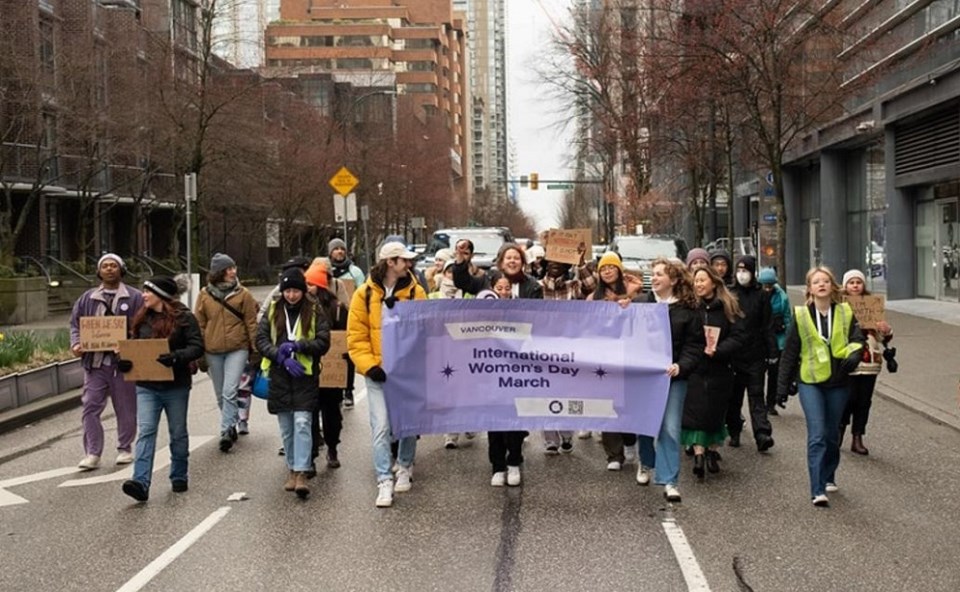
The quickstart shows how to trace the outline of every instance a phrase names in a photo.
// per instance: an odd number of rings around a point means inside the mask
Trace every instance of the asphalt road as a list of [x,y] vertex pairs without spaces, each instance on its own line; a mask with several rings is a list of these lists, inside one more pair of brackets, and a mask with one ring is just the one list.
[[[666,505],[660,488],[637,486],[632,465],[620,473],[608,473],[599,442],[578,440],[573,454],[545,458],[538,434],[528,439],[522,488],[490,488],[485,439],[455,451],[444,450],[438,435],[420,440],[413,490],[397,496],[393,509],[377,509],[365,403],[346,413],[341,470],[322,469],[306,502],[280,489],[287,471],[276,452],[279,438],[276,421],[257,400],[251,430],[228,455],[218,452],[215,437],[218,415],[209,380],[203,378],[193,389],[190,420],[192,444],[190,492],[171,494],[164,467],[156,471],[150,502],[138,505],[122,493],[111,455],[97,472],[68,474],[82,456],[79,408],[0,436],[0,505],[0,540],[0,591],[215,590],[689,590],[959,590],[960,507],[959,434],[902,407],[877,399],[866,442],[872,453],[865,459],[844,451],[838,478],[842,491],[831,495],[832,508],[814,509],[807,494],[803,419],[795,398],[782,416],[773,419],[777,444],[768,455],[751,448],[723,449],[723,473],[697,484],[685,458],[681,480],[682,504]],[[688,541],[690,554],[671,544],[666,531]],[[107,422],[108,450],[116,440],[112,416]],[[115,479],[63,487],[72,480]],[[235,492],[245,492],[247,501],[227,501]]]

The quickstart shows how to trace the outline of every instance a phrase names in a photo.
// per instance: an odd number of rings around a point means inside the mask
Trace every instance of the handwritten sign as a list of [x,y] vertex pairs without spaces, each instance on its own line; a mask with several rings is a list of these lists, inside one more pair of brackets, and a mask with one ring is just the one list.
[[323,367],[320,376],[320,381],[319,386],[322,388],[343,388],[347,387],[348,369],[347,361],[343,357],[347,352],[346,331],[330,331],[331,345],[329,351],[323,358]]
[[591,249],[592,243],[591,229],[578,229],[560,230],[554,229],[547,232],[546,251],[546,260],[575,265],[580,263],[583,254]]
[[165,353],[169,353],[168,339],[137,339],[121,341],[119,345],[119,355],[121,359],[132,361],[132,370],[124,374],[124,380],[128,382],[139,381],[170,381],[174,378],[173,369],[165,366],[156,361],[158,356]]
[[80,335],[80,345],[83,352],[115,351],[118,347],[119,343],[127,338],[127,316],[104,316],[80,317],[79,321]]
[[856,318],[862,329],[876,329],[878,322],[885,320],[885,300],[883,296],[879,295],[871,295],[867,296],[848,296],[846,300],[851,306]]
[[714,326],[704,325],[704,329],[706,342],[706,351],[715,352],[719,339],[721,328]]

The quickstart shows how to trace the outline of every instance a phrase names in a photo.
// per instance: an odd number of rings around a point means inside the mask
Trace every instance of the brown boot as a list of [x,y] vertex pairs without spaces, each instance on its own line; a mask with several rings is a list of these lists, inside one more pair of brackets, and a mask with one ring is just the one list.
[[868,455],[869,451],[864,445],[862,439],[862,435],[854,434],[852,438],[851,451],[857,454],[862,455]]
[[298,497],[305,499],[309,495],[310,491],[308,484],[308,480],[305,472],[296,473],[295,491]]
[[296,479],[297,473],[291,470],[285,482],[283,487],[285,491],[294,491],[296,487]]

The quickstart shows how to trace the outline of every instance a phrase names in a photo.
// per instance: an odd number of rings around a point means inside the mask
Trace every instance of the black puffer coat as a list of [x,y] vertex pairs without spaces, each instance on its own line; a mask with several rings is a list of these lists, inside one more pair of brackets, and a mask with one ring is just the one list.
[[752,282],[747,286],[736,285],[731,291],[736,297],[745,317],[737,324],[743,325],[742,329],[746,335],[746,341],[733,362],[737,369],[743,370],[762,362],[771,351],[771,357],[779,352],[776,343],[775,329],[773,325],[772,307],[769,293],[765,292],[758,284]]
[[[154,390],[165,390],[192,386],[192,371],[189,365],[193,361],[202,357],[204,353],[204,341],[198,322],[190,310],[180,302],[176,301],[170,304],[178,311],[179,321],[173,333],[168,337],[169,351],[177,358],[173,367],[174,379],[170,381],[155,382],[151,381],[137,381],[137,385]],[[137,328],[134,339],[155,339],[150,321],[163,314],[148,308],[144,320]]]
[[326,314],[313,298],[305,295],[299,308],[301,325],[306,317],[310,317],[315,329],[314,338],[300,340],[300,353],[310,357],[312,366],[311,374],[297,378],[291,376],[277,360],[279,346],[283,343],[289,341],[285,331],[277,334],[275,342],[272,336],[272,325],[275,314],[284,314],[282,307],[285,302],[282,298],[271,306],[262,317],[258,326],[257,339],[257,350],[272,362],[269,370],[270,384],[268,403],[268,412],[272,414],[295,411],[313,411],[319,406],[319,385],[320,357],[328,351],[330,346],[330,331]]
[[[468,261],[461,263],[454,263],[452,267],[455,286],[466,293],[475,295],[484,290],[492,288],[490,276],[490,272],[483,273],[482,275],[476,276],[470,274]],[[523,278],[520,282],[518,299],[543,299],[543,288],[536,278],[528,274],[524,274]]]
[[[670,381],[689,379],[690,375],[699,367],[704,356],[705,338],[703,327],[703,320],[698,310],[689,308],[676,302],[669,305],[669,315],[671,328],[672,346],[672,362],[678,364],[680,370],[678,376]],[[655,294],[651,291],[645,300],[651,303],[656,302]]]
[[725,415],[733,385],[733,371],[732,364],[737,351],[744,347],[746,339],[741,322],[732,323],[726,318],[721,300],[715,299],[709,302],[702,301],[698,312],[704,326],[720,327],[720,336],[713,356],[703,356],[697,368],[689,378],[682,423],[683,429],[716,432],[720,430],[724,424]]

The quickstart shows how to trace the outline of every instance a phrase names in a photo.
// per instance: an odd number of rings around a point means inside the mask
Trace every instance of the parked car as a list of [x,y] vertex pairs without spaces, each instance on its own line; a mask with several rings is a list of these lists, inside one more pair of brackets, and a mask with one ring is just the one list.
[[685,241],[680,237],[664,235],[639,235],[635,236],[618,236],[608,246],[607,250],[618,253],[622,259],[625,271],[643,278],[644,289],[649,291],[651,284],[651,263],[656,259],[661,257],[685,260],[688,250]]
[[601,258],[603,254],[607,249],[607,245],[597,244],[592,245],[592,253],[593,259],[597,261]]
[[460,239],[469,239],[474,245],[474,254],[473,263],[484,270],[491,267],[501,246],[505,243],[515,241],[509,229],[505,227],[463,227],[442,229],[435,231],[422,257],[417,264],[417,268],[427,268],[433,265],[436,252],[441,249],[454,247]]
[[755,246],[751,237],[736,237],[734,240],[734,248],[731,248],[730,238],[725,237],[721,237],[707,244],[704,248],[711,254],[716,251],[723,250],[730,254],[735,259],[740,256],[749,255],[756,256],[757,252]]

